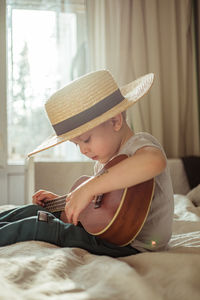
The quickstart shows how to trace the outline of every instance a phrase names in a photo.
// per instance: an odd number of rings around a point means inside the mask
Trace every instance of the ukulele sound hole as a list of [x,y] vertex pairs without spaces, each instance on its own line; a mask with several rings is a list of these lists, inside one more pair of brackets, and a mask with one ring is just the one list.
[[94,208],[96,209],[100,207],[101,207],[101,205],[103,194],[98,196],[97,196],[95,200]]

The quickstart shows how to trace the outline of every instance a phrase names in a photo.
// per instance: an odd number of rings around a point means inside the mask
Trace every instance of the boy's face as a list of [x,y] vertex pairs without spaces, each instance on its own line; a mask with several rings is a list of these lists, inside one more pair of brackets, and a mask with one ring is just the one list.
[[113,156],[117,154],[119,149],[121,145],[121,140],[113,122],[110,119],[102,124],[71,140],[71,142],[72,142],[79,146],[81,153],[85,155],[91,159],[99,161],[99,162],[104,164],[108,162]]

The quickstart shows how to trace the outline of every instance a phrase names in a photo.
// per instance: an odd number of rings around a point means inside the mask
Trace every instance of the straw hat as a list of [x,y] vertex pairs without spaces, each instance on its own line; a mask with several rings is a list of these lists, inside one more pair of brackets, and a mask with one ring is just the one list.
[[119,113],[124,111],[134,104],[143,96],[147,93],[153,83],[154,77],[153,73],[148,74],[124,86],[120,90],[111,74],[106,70],[101,70],[90,73],[72,82],[52,95],[45,104],[45,108],[49,119],[53,128],[54,128],[55,134],[51,136],[43,143],[34,150],[28,156],[32,155],[78,136],[99,125]]

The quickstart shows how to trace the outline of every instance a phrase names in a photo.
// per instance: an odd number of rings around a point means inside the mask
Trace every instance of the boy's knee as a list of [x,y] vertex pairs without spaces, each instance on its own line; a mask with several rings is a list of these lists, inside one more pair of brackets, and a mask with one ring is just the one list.
[[29,204],[31,205],[27,205],[25,208],[25,209],[28,214],[29,211],[30,215],[37,215],[38,211],[45,210],[42,206],[37,205],[33,204]]

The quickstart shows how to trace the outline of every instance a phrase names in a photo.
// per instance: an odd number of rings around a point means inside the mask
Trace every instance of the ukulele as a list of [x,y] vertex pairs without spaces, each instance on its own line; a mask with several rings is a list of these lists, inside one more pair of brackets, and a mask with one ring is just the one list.
[[[130,243],[138,234],[142,228],[148,214],[154,191],[154,178],[131,187],[117,190],[96,196],[94,200],[79,214],[79,221],[84,228],[88,233],[99,237],[100,238],[119,246],[124,246]],[[65,213],[66,195],[62,196],[45,202],[45,209],[50,212],[54,212],[61,211],[61,215],[60,219],[67,224],[67,218]],[[101,173],[105,172],[105,171],[129,156],[122,154],[115,157],[108,162],[100,172]],[[70,191],[72,191],[82,183],[91,177],[86,176],[82,176],[75,182]]]

